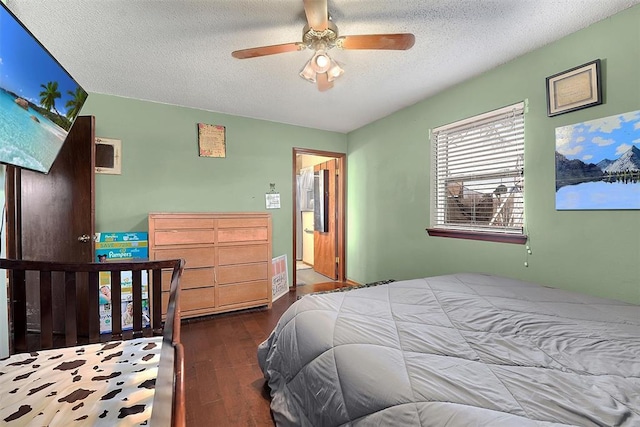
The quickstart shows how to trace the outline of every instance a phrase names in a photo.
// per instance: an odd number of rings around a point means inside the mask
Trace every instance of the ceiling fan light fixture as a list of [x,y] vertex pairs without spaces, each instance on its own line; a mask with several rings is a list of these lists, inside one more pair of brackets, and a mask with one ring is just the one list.
[[337,78],[341,76],[344,72],[338,62],[334,60],[323,50],[318,50],[310,60],[305,65],[299,75],[306,80],[312,83],[317,83],[317,74],[327,73],[327,81],[332,82]]
[[307,62],[305,66],[302,70],[299,75],[306,80],[312,83],[316,83],[316,72],[312,64],[313,62],[313,58]]
[[324,50],[317,50],[312,59],[312,65],[316,73],[322,73],[327,72],[331,64],[332,60]]
[[333,81],[345,73],[341,65],[326,53],[334,47],[343,50],[406,50],[412,48],[415,42],[415,36],[409,33],[371,34],[343,36],[338,37],[338,30],[331,16],[328,12],[328,0],[303,0],[304,10],[307,22],[302,31],[302,41],[244,49],[232,52],[233,58],[244,59],[303,50],[308,49],[314,53],[299,73],[301,77],[312,83],[316,83],[320,92],[333,88]]
[[[318,53],[315,57],[314,64],[315,62],[317,72],[325,72],[331,61],[329,57],[324,53]],[[324,70],[325,71],[320,71],[320,70]]]
[[329,69],[327,70],[328,80],[330,82],[341,76],[344,72],[344,70],[342,69],[337,61],[331,60],[331,63]]
[[338,37],[338,29],[328,11],[328,0],[303,0],[304,10],[307,22],[303,29],[301,42],[293,42],[275,45],[270,45],[239,50],[232,52],[233,58],[244,59],[297,51],[308,49],[315,52],[300,72],[299,76],[312,83],[317,83],[319,91],[325,91],[333,87],[333,81],[345,73],[340,64],[332,59],[327,53],[331,49],[336,48],[343,50],[406,50],[412,48],[415,42],[415,36],[409,33],[371,34],[343,36]]

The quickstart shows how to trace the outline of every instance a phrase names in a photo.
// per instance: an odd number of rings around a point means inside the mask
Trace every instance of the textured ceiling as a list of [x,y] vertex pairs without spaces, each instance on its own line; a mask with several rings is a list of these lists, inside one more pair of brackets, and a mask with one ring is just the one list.
[[415,103],[449,87],[605,18],[640,2],[633,0],[329,0],[329,12],[341,35],[411,32],[417,37],[414,47],[407,51],[358,51],[330,50],[331,56],[342,64],[345,72],[328,92],[319,92],[315,86],[299,77],[298,73],[313,53],[308,50],[242,60],[231,58],[232,51],[251,47],[300,41],[305,20],[302,0],[8,0],[7,5],[83,87],[90,92],[121,96],[346,133]]

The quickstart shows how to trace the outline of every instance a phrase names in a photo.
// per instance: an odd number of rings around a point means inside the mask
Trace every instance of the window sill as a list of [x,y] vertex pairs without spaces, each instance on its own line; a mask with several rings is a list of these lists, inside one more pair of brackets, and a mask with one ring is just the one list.
[[440,237],[457,238],[462,239],[486,241],[502,243],[521,244],[525,244],[528,238],[526,235],[494,233],[488,232],[479,232],[443,229],[426,228],[429,236]]

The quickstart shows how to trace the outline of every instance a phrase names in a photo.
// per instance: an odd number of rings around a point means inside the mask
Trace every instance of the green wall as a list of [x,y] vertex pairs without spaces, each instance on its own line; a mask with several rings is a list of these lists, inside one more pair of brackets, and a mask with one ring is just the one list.
[[[282,209],[273,210],[274,256],[286,253],[292,270],[292,146],[348,153],[347,277],[360,283],[389,278],[401,279],[464,271],[488,272],[640,303],[640,213],[636,211],[555,211],[554,156],[556,127],[640,109],[640,6],[635,7],[346,135],[187,108],[91,93],[82,114],[96,115],[97,136],[123,140],[122,176],[98,175],[96,182],[96,225],[98,231],[124,231],[147,230],[146,216],[149,211],[265,211],[264,195],[273,181],[281,195]],[[526,221],[532,255],[527,255],[526,246],[430,237],[424,232],[429,223],[430,160],[429,129],[526,99],[529,105],[526,117]],[[603,60],[604,104],[551,118],[546,117],[545,77],[598,58]],[[227,159],[197,157],[197,122],[226,125]]]
[[[348,274],[351,279],[362,282],[391,278],[400,279],[465,271],[488,272],[543,283],[556,287],[640,303],[640,211],[555,211],[555,128],[562,126],[640,109],[640,5],[626,11],[524,56],[349,134],[348,169]],[[526,229],[532,254],[528,256],[525,246],[434,237],[429,237],[424,229],[429,225],[430,159],[429,129],[517,102],[528,98],[528,112],[525,117],[525,169]],[[550,118],[546,114],[545,77],[596,59],[603,60],[604,104]]]
[[[339,152],[347,152],[347,135],[169,105],[91,93],[81,114],[96,116],[96,136],[122,140],[122,175],[96,175],[96,231],[148,231],[147,214],[151,212],[208,212],[265,211],[265,193],[270,190],[270,183],[276,183],[276,189],[281,195],[281,209],[271,209],[273,229],[273,256],[287,254],[291,271],[293,263],[292,238],[292,147],[300,147]],[[227,158],[207,158],[198,156],[197,122],[226,126]]]

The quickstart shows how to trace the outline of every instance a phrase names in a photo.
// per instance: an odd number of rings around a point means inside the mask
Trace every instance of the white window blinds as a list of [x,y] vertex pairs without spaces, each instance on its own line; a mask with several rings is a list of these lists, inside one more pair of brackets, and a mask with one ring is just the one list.
[[523,234],[524,200],[524,119],[525,102],[513,105],[433,129],[431,133],[433,186],[431,200],[432,209],[431,228],[496,233]]

